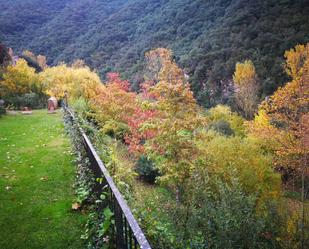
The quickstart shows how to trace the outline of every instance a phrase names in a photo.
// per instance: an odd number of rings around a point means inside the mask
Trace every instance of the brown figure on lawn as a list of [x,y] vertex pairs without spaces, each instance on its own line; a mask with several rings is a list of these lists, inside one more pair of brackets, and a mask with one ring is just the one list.
[[32,113],[32,112],[31,108],[26,107],[22,107],[24,108],[21,108],[21,113],[24,115],[31,115]]
[[58,106],[58,102],[56,98],[54,97],[50,97],[48,100],[48,113],[55,113]]

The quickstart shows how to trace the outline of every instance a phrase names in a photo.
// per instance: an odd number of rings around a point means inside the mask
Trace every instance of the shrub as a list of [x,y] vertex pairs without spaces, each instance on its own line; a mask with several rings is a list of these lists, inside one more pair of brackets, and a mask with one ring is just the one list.
[[209,129],[211,129],[221,134],[221,135],[230,136],[234,135],[234,131],[231,128],[230,124],[225,120],[221,119],[222,120],[219,120],[210,124]]
[[129,130],[128,126],[124,123],[122,122],[118,122],[115,120],[110,120],[106,121],[101,131],[103,133],[120,140],[123,140],[125,135],[128,131]]
[[[241,136],[241,137],[245,136],[245,133],[244,120],[242,117],[231,111],[230,107],[222,105],[216,105],[218,106],[212,108],[208,110],[207,114],[207,118],[209,122],[209,124],[213,126],[212,128],[216,131],[224,135],[230,135]],[[231,134],[231,130],[232,132],[234,134]]]
[[[280,175],[274,172],[271,163],[272,157],[269,155],[264,153],[255,143],[248,139],[243,139],[239,137],[228,137],[215,135],[208,143],[202,140],[198,143],[201,155],[197,161],[196,170],[199,170],[198,174],[204,174],[201,172],[207,172],[214,176],[218,176],[225,182],[230,182],[234,174],[236,174],[245,193],[252,194],[258,194],[260,199],[277,198],[280,194],[280,183],[281,185]],[[208,132],[207,136],[211,136],[210,132]]]
[[[211,179],[213,185],[217,188],[218,192],[215,193],[206,186],[194,183],[194,188],[192,192],[192,199],[190,204],[191,208],[191,214],[186,225],[187,231],[190,235],[189,237],[194,239],[190,240],[190,248],[255,248],[277,248],[279,243],[272,241],[274,231],[273,228],[268,226],[267,218],[262,215],[258,214],[256,207],[257,196],[253,194],[246,194],[242,189],[242,187],[235,177],[229,185],[221,180]],[[193,243],[196,247],[192,246]]]
[[86,100],[84,99],[86,98],[81,97],[77,99],[71,104],[72,106],[72,107],[75,111],[76,112],[83,116],[84,115],[88,112],[89,108]]
[[156,170],[154,163],[145,156],[142,155],[138,160],[136,164],[136,171],[142,179],[146,181],[146,182],[153,183],[155,182],[157,176],[159,176],[159,173],[157,168]]
[[7,105],[12,105],[17,109],[21,108],[26,106],[32,108],[32,109],[36,109],[45,108],[47,103],[47,97],[45,94],[41,94],[35,93],[31,92],[33,93],[27,93],[20,95],[12,95],[5,98]]
[[6,110],[3,105],[0,105],[0,117],[6,113]]

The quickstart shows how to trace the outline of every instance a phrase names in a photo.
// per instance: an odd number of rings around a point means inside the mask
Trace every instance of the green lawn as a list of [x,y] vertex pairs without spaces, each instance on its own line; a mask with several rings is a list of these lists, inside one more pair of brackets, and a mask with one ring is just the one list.
[[45,249],[50,248],[54,249],[83,248],[83,243],[80,239],[86,216],[71,211],[71,205],[74,198],[74,193],[72,187],[74,176],[74,169],[73,158],[70,152],[69,140],[64,136],[62,114],[49,114],[45,111],[35,111],[32,115],[26,116],[20,115],[7,115],[0,118],[0,249]]

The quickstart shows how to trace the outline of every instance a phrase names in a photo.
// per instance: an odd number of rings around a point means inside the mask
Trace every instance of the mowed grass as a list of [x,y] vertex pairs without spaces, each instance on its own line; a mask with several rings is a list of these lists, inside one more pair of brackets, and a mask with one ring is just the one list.
[[32,115],[26,116],[20,114],[16,115],[6,115],[0,119],[0,249],[32,249],[41,248],[63,249],[72,248],[76,249],[83,248],[83,243],[80,239],[82,229],[86,219],[85,215],[71,211],[71,205],[74,199],[74,194],[72,186],[74,177],[74,167],[73,158],[70,152],[70,144],[68,139],[64,134],[62,116],[59,110],[57,114],[47,114],[47,110],[35,111]]

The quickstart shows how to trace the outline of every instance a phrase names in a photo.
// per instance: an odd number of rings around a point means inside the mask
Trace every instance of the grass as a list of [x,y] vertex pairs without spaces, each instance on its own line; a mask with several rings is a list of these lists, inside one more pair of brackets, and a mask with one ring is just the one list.
[[61,113],[53,115],[49,114],[45,111],[36,111],[31,115],[27,116],[19,115],[6,115],[0,119],[0,249],[36,249],[42,248],[65,249],[72,248],[76,249],[83,248],[83,243],[80,239],[83,225],[86,219],[85,215],[71,211],[71,205],[74,200],[74,193],[72,187],[74,176],[74,166],[72,162],[73,158],[70,152],[69,140],[64,135]]

